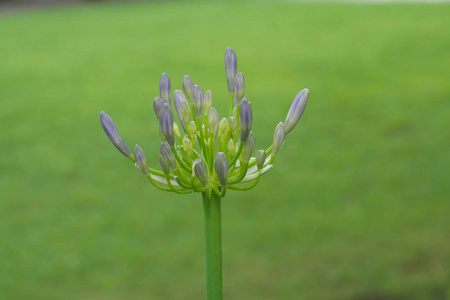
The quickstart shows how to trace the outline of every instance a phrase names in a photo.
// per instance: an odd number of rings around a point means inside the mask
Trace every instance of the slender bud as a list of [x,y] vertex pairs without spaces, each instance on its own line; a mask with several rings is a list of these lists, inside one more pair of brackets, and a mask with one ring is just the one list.
[[196,176],[202,184],[202,185],[206,187],[208,184],[206,170],[200,158],[199,158],[195,160],[193,164],[193,169]]
[[245,90],[245,81],[242,73],[238,73],[235,78],[235,86],[234,90],[235,104],[240,103],[240,102],[244,96]]
[[188,75],[185,75],[183,81],[183,89],[186,95],[191,102],[193,98],[193,87],[194,89],[193,83],[191,79]]
[[227,145],[228,151],[231,156],[234,156],[236,152],[236,149],[233,139],[230,139]]
[[245,162],[249,162],[250,159],[253,151],[254,145],[254,138],[252,132],[250,132],[248,138],[245,142],[244,147],[242,152],[243,154],[243,159]]
[[237,60],[236,55],[232,48],[227,48],[225,55],[225,61],[226,73],[228,88],[229,92],[232,93],[234,92],[235,82],[234,82],[237,70]]
[[128,157],[132,156],[130,151],[127,147],[120,135],[112,119],[105,112],[101,111],[100,116],[101,124],[106,134],[115,147],[124,155]]
[[171,107],[171,83],[169,78],[167,74],[165,73],[163,73],[160,80],[160,92],[161,98],[163,102],[169,104],[170,109]]
[[168,161],[161,155],[159,159],[160,165],[162,170],[166,176],[169,176],[170,172],[170,165]]
[[144,174],[149,174],[149,168],[148,168],[145,155],[142,149],[139,145],[136,145],[135,148],[134,154],[136,161],[136,163],[137,165]]
[[246,98],[243,98],[240,104],[239,108],[241,128],[241,133],[240,140],[244,142],[247,138],[251,129],[252,125],[252,118],[253,120],[252,114],[252,110],[250,102],[248,102]]
[[185,119],[183,114],[181,110],[181,104],[182,102],[186,102],[187,104],[187,101],[183,93],[179,90],[175,90],[174,93],[174,105],[184,131],[186,132],[186,128]]
[[274,133],[273,142],[272,155],[274,155],[275,156],[283,144],[285,139],[285,128],[282,122],[280,122],[276,127]]
[[309,95],[309,91],[308,89],[304,89],[298,93],[294,99],[287,115],[284,123],[285,125],[285,134],[287,135],[295,126],[298,122],[304,111],[306,107]]
[[197,132],[197,127],[194,121],[190,121],[188,124],[188,133],[189,133],[191,137],[195,137],[195,136]]
[[217,110],[213,107],[211,107],[208,114],[208,120],[207,118],[208,123],[208,127],[211,133],[212,132],[213,132],[218,121],[218,114]]
[[178,124],[174,122],[173,125],[173,129],[175,136],[178,136],[176,137],[181,138],[181,136],[178,125],[176,125]]
[[156,115],[159,121],[161,112],[162,111],[163,103],[161,99],[162,98],[156,97],[153,102],[153,107]]
[[162,142],[160,145],[160,151],[163,158],[169,162],[170,166],[172,169],[176,169],[177,168],[175,155],[174,154],[171,148],[167,142]]
[[203,93],[201,89],[198,85],[194,85],[193,98],[192,102],[193,101],[195,112],[196,117],[200,117],[202,112],[203,104]]
[[174,138],[173,123],[174,125],[173,119],[173,115],[168,104],[165,103],[162,110],[161,114],[160,121],[161,130],[166,139],[170,146],[174,146]]
[[183,143],[184,149],[189,156],[192,155],[193,145],[192,141],[187,137],[184,137]]
[[221,135],[225,132],[228,127],[228,119],[226,118],[222,118],[219,123],[219,135]]
[[212,94],[210,90],[209,90],[205,93],[204,98],[204,114],[207,115],[209,113],[210,109],[212,106]]
[[215,170],[219,180],[222,186],[226,186],[227,182],[228,170],[228,159],[226,155],[222,152],[218,152],[216,155],[215,160]]
[[183,115],[185,122],[190,119],[191,108],[190,107],[188,102],[186,101],[182,101],[181,104],[181,111]]
[[266,158],[266,152],[263,150],[258,150],[256,154],[256,162],[258,170],[261,170],[263,168]]
[[233,134],[237,134],[236,133],[238,127],[238,123],[236,118],[232,116],[228,119],[228,123],[231,130]]

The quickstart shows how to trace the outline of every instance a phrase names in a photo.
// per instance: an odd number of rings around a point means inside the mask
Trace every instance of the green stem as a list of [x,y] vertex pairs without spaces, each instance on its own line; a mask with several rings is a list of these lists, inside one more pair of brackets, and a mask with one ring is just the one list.
[[203,192],[204,221],[205,243],[206,280],[206,300],[223,300],[222,264],[222,253],[221,230],[221,198],[213,192],[209,198],[207,193]]

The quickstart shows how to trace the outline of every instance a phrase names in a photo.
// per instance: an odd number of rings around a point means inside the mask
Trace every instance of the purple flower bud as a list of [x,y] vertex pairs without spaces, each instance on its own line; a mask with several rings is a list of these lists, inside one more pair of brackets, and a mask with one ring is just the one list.
[[222,152],[218,152],[216,155],[215,160],[215,170],[219,180],[222,186],[226,186],[227,182],[228,170],[228,159],[226,155]]
[[161,155],[159,159],[160,165],[162,170],[167,177],[170,173],[170,165],[168,161]]
[[213,107],[211,107],[209,111],[208,117],[207,122],[208,120],[208,127],[211,132],[216,129],[215,128],[218,121],[218,114],[217,110]]
[[130,151],[127,147],[120,135],[112,119],[105,112],[101,111],[100,116],[101,124],[106,134],[115,147],[124,155],[128,157],[132,156]]
[[165,160],[169,162],[171,168],[175,170],[177,168],[175,155],[174,154],[171,148],[167,142],[161,142],[160,147],[160,151],[162,156]]
[[228,88],[229,92],[232,93],[234,92],[235,84],[234,80],[237,72],[237,59],[235,53],[232,48],[227,48],[225,55],[225,61],[226,73]]
[[203,104],[203,93],[201,89],[198,85],[194,85],[193,98],[192,102],[193,101],[196,117],[200,117],[202,112]]
[[258,150],[256,154],[256,161],[258,170],[261,170],[263,168],[266,158],[266,152],[263,150]]
[[275,156],[283,144],[285,139],[285,128],[282,122],[280,122],[276,127],[274,133],[273,142],[272,155],[274,155]]
[[183,101],[187,103],[187,101],[183,93],[179,90],[175,90],[174,93],[174,105],[182,126],[185,132],[186,132],[186,128],[185,119],[183,114],[181,110],[181,104]]
[[246,98],[243,98],[240,103],[239,110],[240,115],[241,131],[240,141],[245,141],[247,138],[251,129],[252,125],[252,110],[250,102],[248,102]]
[[254,138],[252,132],[250,132],[248,138],[245,142],[244,147],[242,152],[244,161],[248,163],[250,159],[253,151],[254,145]]
[[193,169],[196,176],[202,184],[202,185],[206,187],[208,184],[206,170],[200,158],[199,158],[195,160],[193,164]]
[[164,103],[163,110],[162,108],[160,119],[160,124],[161,130],[166,139],[170,146],[174,146],[174,141],[173,120],[173,115],[168,104]]
[[185,75],[183,81],[183,89],[189,100],[192,101],[193,97],[193,87],[194,89],[193,83],[191,79],[188,75]]
[[304,111],[306,107],[309,95],[309,91],[308,89],[304,89],[298,93],[292,103],[284,123],[285,125],[285,134],[287,135],[295,126],[298,122]]
[[158,97],[156,97],[153,102],[153,107],[156,115],[159,121],[161,112],[163,105],[163,104],[162,100]]
[[171,83],[169,78],[167,74],[165,73],[163,73],[160,80],[160,92],[161,98],[163,102],[169,104],[170,109],[171,107]]
[[210,109],[212,106],[212,94],[210,90],[209,90],[205,93],[204,98],[204,114],[207,115],[209,113]]
[[240,103],[240,102],[244,96],[245,90],[245,81],[242,73],[238,73],[235,78],[235,82],[234,95],[235,99],[234,100],[235,104]]
[[144,174],[149,174],[149,168],[148,168],[145,155],[142,149],[139,145],[136,145],[135,148],[134,154],[136,161],[136,163],[137,165]]

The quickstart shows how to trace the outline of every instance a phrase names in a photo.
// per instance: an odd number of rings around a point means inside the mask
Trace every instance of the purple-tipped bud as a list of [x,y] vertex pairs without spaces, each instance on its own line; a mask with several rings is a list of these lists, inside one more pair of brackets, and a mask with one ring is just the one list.
[[160,80],[160,95],[163,102],[169,104],[170,109],[171,107],[171,83],[169,78],[167,74],[165,73],[163,73]]
[[203,104],[203,93],[201,89],[198,85],[194,85],[193,100],[191,101],[193,101],[196,117],[200,117],[202,112]]
[[105,112],[101,111],[100,116],[101,124],[106,134],[115,147],[124,155],[127,157],[131,157],[131,153],[121,137],[112,119]]
[[139,145],[136,145],[135,148],[134,154],[136,161],[137,166],[140,168],[141,172],[142,172],[147,175],[148,173],[149,175],[149,168],[148,168],[145,155],[142,149]]
[[228,123],[231,130],[235,135],[236,132],[238,127],[238,123],[236,118],[232,116],[228,119]]
[[163,105],[163,103],[161,99],[162,98],[156,97],[153,102],[153,107],[156,115],[159,121],[161,112]]
[[261,170],[263,168],[266,158],[266,152],[263,150],[258,150],[256,154],[256,162],[258,170]]
[[234,92],[235,82],[235,78],[237,71],[237,60],[236,55],[232,48],[227,48],[225,55],[225,61],[226,73],[228,88],[229,92],[232,93]]
[[272,155],[274,155],[275,156],[283,144],[285,139],[285,128],[282,122],[280,122],[276,127],[274,133],[273,142]]
[[190,77],[187,75],[185,75],[183,81],[183,89],[186,95],[191,102],[193,98],[193,90],[194,86],[192,81]]
[[242,152],[244,161],[248,163],[250,159],[253,151],[254,145],[254,138],[252,132],[250,132],[248,138],[245,142],[244,147]]
[[218,113],[216,109],[212,107],[211,107],[208,114],[208,120],[207,118],[208,124],[208,128],[210,129],[211,133],[215,128],[218,121]]
[[204,113],[206,116],[209,112],[212,106],[212,94],[210,90],[209,90],[205,93],[204,98]]
[[235,86],[234,90],[235,104],[240,103],[240,102],[244,96],[245,90],[245,81],[242,73],[238,73],[235,78]]
[[309,95],[309,91],[308,89],[304,89],[298,93],[294,99],[287,115],[284,123],[285,127],[285,134],[287,135],[295,126],[298,122],[304,111],[306,107]]
[[161,130],[166,139],[170,146],[174,146],[174,141],[173,120],[173,115],[168,104],[165,103],[161,112],[160,123]]
[[171,148],[167,142],[162,142],[160,145],[160,151],[163,158],[169,162],[170,166],[172,169],[176,169],[177,168],[175,155],[174,154]]
[[226,186],[227,182],[228,170],[228,159],[226,155],[222,152],[218,152],[216,155],[215,160],[215,170],[219,180],[222,186]]
[[252,125],[252,110],[250,102],[248,102],[246,98],[243,98],[240,103],[239,110],[240,115],[241,131],[240,141],[245,141],[247,138],[251,129]]
[[161,155],[159,159],[160,165],[162,170],[167,177],[170,173],[170,165],[168,161]]
[[206,170],[200,158],[199,158],[195,160],[193,164],[193,169],[196,176],[202,184],[202,185],[206,187],[208,184]]
[[185,119],[181,109],[181,103],[186,102],[187,104],[187,101],[183,93],[179,90],[175,90],[174,93],[174,105],[184,131],[186,132],[186,128]]

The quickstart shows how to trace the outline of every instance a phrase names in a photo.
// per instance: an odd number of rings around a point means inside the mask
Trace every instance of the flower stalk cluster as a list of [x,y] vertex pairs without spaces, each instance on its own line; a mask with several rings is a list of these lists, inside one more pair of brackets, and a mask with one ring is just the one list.
[[[274,131],[273,144],[265,150],[258,150],[253,158],[255,141],[252,132],[253,115],[251,102],[245,97],[245,80],[242,73],[237,73],[237,60],[233,49],[227,48],[225,55],[225,62],[227,83],[230,96],[230,106],[228,114],[221,118],[213,105],[213,97],[210,89],[205,92],[186,75],[183,80],[183,91],[177,89],[172,92],[170,79],[166,73],[162,74],[159,87],[160,95],[153,100],[153,108],[159,123],[159,131],[162,141],[160,145],[160,170],[149,167],[143,150],[136,144],[133,155],[125,144],[111,118],[103,110],[100,114],[101,123],[106,134],[119,151],[134,162],[137,169],[146,176],[152,185],[161,190],[184,194],[200,192],[210,195],[214,193],[220,197],[224,197],[227,189],[243,191],[253,188],[259,181],[260,177],[272,167],[275,157],[284,143],[286,135],[294,128],[305,110],[309,94],[308,88],[300,91],[294,99],[284,122],[279,122]],[[181,127],[176,123],[175,112]],[[241,185],[248,181],[250,185]]]

